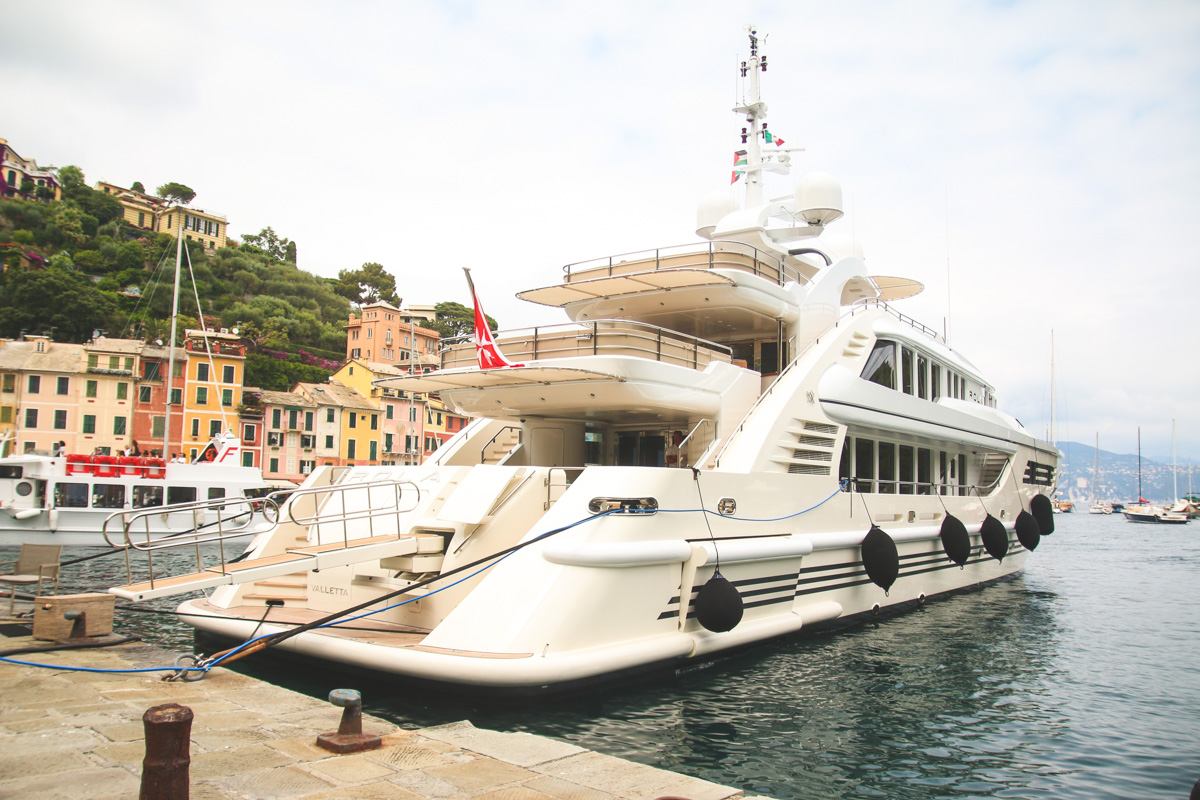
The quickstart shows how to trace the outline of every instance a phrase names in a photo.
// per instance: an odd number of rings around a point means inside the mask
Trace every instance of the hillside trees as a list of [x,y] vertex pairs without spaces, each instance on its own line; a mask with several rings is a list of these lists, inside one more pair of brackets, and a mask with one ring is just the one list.
[[124,323],[112,299],[94,286],[88,278],[75,272],[50,269],[42,271],[20,271],[10,277],[5,290],[0,296],[0,335],[15,338],[26,332],[52,331],[54,340],[82,342],[90,339],[93,329],[119,330]]

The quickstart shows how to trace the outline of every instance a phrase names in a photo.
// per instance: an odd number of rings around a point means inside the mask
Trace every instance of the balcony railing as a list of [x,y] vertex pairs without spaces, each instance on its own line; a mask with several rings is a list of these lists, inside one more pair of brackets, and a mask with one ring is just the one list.
[[[515,362],[590,356],[631,356],[700,369],[714,361],[730,363],[731,349],[717,343],[647,324],[621,320],[598,320],[587,323],[568,323],[499,332],[496,341],[506,357]],[[472,336],[443,340],[442,368],[467,367],[478,363]]]
[[734,269],[754,274],[782,285],[789,281],[806,281],[795,269],[786,265],[778,255],[738,242],[716,241],[703,245],[691,244],[620,254],[584,262],[569,264],[564,267],[565,283],[573,283],[585,280],[651,271],[671,269]]

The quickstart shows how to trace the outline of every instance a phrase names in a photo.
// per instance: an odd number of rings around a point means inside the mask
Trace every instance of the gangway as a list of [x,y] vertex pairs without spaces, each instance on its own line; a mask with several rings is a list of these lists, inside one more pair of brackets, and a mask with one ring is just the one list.
[[[105,535],[111,546],[125,550],[128,585],[112,587],[107,592],[126,599],[140,601],[233,584],[247,583],[290,574],[345,566],[383,558],[442,552],[445,540],[438,534],[405,533],[398,516],[414,509],[420,501],[420,488],[408,481],[383,481],[311,487],[288,492],[283,511],[279,509],[274,493],[258,501],[274,526],[263,531],[242,526],[212,530],[197,529],[163,539],[142,539],[138,529],[145,516],[161,513],[162,508],[122,512],[112,515],[106,523],[119,522],[123,541],[118,544]],[[255,558],[226,559],[224,542],[251,535],[271,537],[282,522],[297,529],[312,529],[314,541]],[[196,572],[162,578],[155,577],[154,553],[186,547],[196,548]],[[150,579],[135,584],[128,554],[134,551],[146,553]],[[173,511],[208,511],[223,507],[223,503],[246,505],[247,500],[208,501],[171,507]],[[202,567],[201,544],[217,544],[219,564]],[[351,492],[362,494],[366,501],[360,507],[346,501]],[[335,541],[322,542],[321,529],[340,532]],[[414,502],[401,505],[405,487],[416,494]],[[378,504],[372,503],[372,494],[383,490],[389,497]],[[351,524],[368,535],[352,538]],[[305,507],[298,519],[296,509]]]

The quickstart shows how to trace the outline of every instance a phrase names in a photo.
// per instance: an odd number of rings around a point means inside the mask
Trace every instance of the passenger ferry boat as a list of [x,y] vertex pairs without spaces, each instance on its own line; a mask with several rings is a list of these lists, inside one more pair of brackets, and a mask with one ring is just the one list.
[[[123,543],[122,515],[136,514],[140,523],[134,527],[137,540],[156,539],[211,526],[223,518],[225,531],[242,530],[252,521],[243,499],[264,495],[272,489],[257,468],[240,466],[240,442],[235,434],[227,432],[214,438],[198,455],[195,463],[169,463],[159,458],[71,454],[52,456],[34,452],[0,458],[0,544],[53,544],[103,546]],[[173,507],[166,514],[160,510],[169,505]],[[253,522],[263,522],[260,514]]]
[[873,274],[860,256],[827,239],[826,227],[842,216],[840,187],[826,174],[806,174],[788,197],[766,197],[764,174],[789,172],[792,157],[769,135],[758,83],[765,64],[752,30],[750,57],[743,65],[745,134],[734,178],[746,188],[740,204],[728,190],[703,200],[697,219],[701,242],[568,265],[558,283],[519,293],[522,299],[563,309],[565,323],[490,334],[476,298],[476,341],[447,342],[437,371],[379,381],[391,389],[438,393],[449,408],[474,419],[422,466],[320,467],[283,506],[279,526],[255,539],[242,561],[110,589],[134,601],[202,588],[212,593],[179,606],[196,629],[233,640],[259,636],[282,651],[465,689],[535,693],[568,689],[657,669],[683,669],[756,642],[904,608],[1013,574],[1054,525],[1050,503],[1059,453],[996,407],[994,389],[976,368],[937,334],[890,305],[921,290],[916,281]]

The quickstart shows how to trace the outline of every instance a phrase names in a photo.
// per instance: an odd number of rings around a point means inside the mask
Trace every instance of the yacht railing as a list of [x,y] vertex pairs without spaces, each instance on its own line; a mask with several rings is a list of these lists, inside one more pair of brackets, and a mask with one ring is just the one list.
[[[226,565],[224,542],[262,533],[264,528],[256,523],[264,521],[277,526],[279,517],[279,506],[290,492],[280,491],[258,498],[219,498],[188,503],[145,507],[111,513],[103,523],[101,533],[110,547],[124,550],[128,580],[132,584],[132,566],[130,562],[130,551],[146,552],[151,582],[155,581],[153,555],[156,551],[191,547],[195,548],[197,571],[201,569],[201,545],[217,543],[220,563]],[[151,520],[170,515],[191,515],[193,528],[175,532],[151,529]],[[120,530],[120,542],[114,542],[110,533],[115,535]]]
[[564,266],[565,283],[632,273],[670,269],[735,269],[763,277],[781,286],[790,281],[803,282],[808,280],[776,254],[739,242],[715,241],[702,246],[694,243],[614,255]]
[[[420,489],[414,482],[405,480],[377,480],[324,486],[305,487],[291,492],[291,501],[286,505],[287,520],[302,527],[334,525],[340,525],[342,529],[342,544],[346,547],[350,546],[349,522],[367,521],[368,538],[375,536],[375,521],[386,516],[396,516],[396,536],[400,533],[399,516],[415,509],[420,504]],[[363,492],[365,496],[365,506],[351,510],[347,504],[347,495],[351,492]],[[411,487],[417,496],[410,506],[402,507],[401,503],[404,493],[404,487]],[[328,508],[335,499],[340,501],[340,510]],[[374,501],[380,491],[385,496],[378,506]]]
[[[200,545],[218,543],[218,561],[222,570],[235,559],[226,558],[224,542],[243,537],[269,532],[272,528],[252,527],[253,522],[263,519],[278,527],[281,505],[286,499],[286,520],[300,527],[342,525],[341,546],[350,547],[355,540],[349,537],[349,523],[367,520],[368,538],[376,536],[375,524],[380,518],[395,516],[396,522],[392,527],[398,539],[402,533],[399,516],[416,508],[420,501],[420,488],[412,481],[373,481],[308,487],[271,493],[263,498],[231,498],[118,512],[107,517],[102,532],[110,546],[125,549],[128,582],[133,583],[129,551],[134,550],[146,553],[151,587],[155,584],[154,552],[194,545],[197,573],[203,570]],[[192,513],[196,521],[195,529],[179,533],[158,534],[156,539],[149,530],[149,518],[168,513]],[[123,544],[115,544],[108,535],[109,524],[121,520]],[[348,508],[346,495],[351,492],[365,492],[364,507]],[[223,506],[242,507],[241,511],[231,515],[232,519],[245,520],[230,528],[223,524],[230,519],[222,516]],[[401,507],[404,487],[410,487],[417,496],[410,506]],[[141,531],[130,532],[139,520],[145,519],[147,531],[146,541],[140,541]],[[218,521],[204,523],[204,515],[218,513]],[[340,501],[340,508],[330,508],[333,497]],[[385,493],[379,505],[374,502],[379,492]],[[333,542],[313,542],[329,546]]]
[[[522,440],[522,427],[509,425],[503,427],[484,444],[480,451],[480,464],[486,463],[488,455],[488,451],[497,441],[504,434],[513,431],[517,431],[517,440],[515,447],[520,445]],[[498,453],[500,459],[502,460],[511,450]]]
[[[699,369],[714,361],[730,363],[733,351],[727,346],[653,325],[625,320],[597,320],[586,323],[564,323],[503,331],[496,335],[497,343],[507,358],[515,362],[601,355],[610,356],[629,355]],[[478,363],[473,336],[461,336],[442,340],[442,368],[467,367]]]

